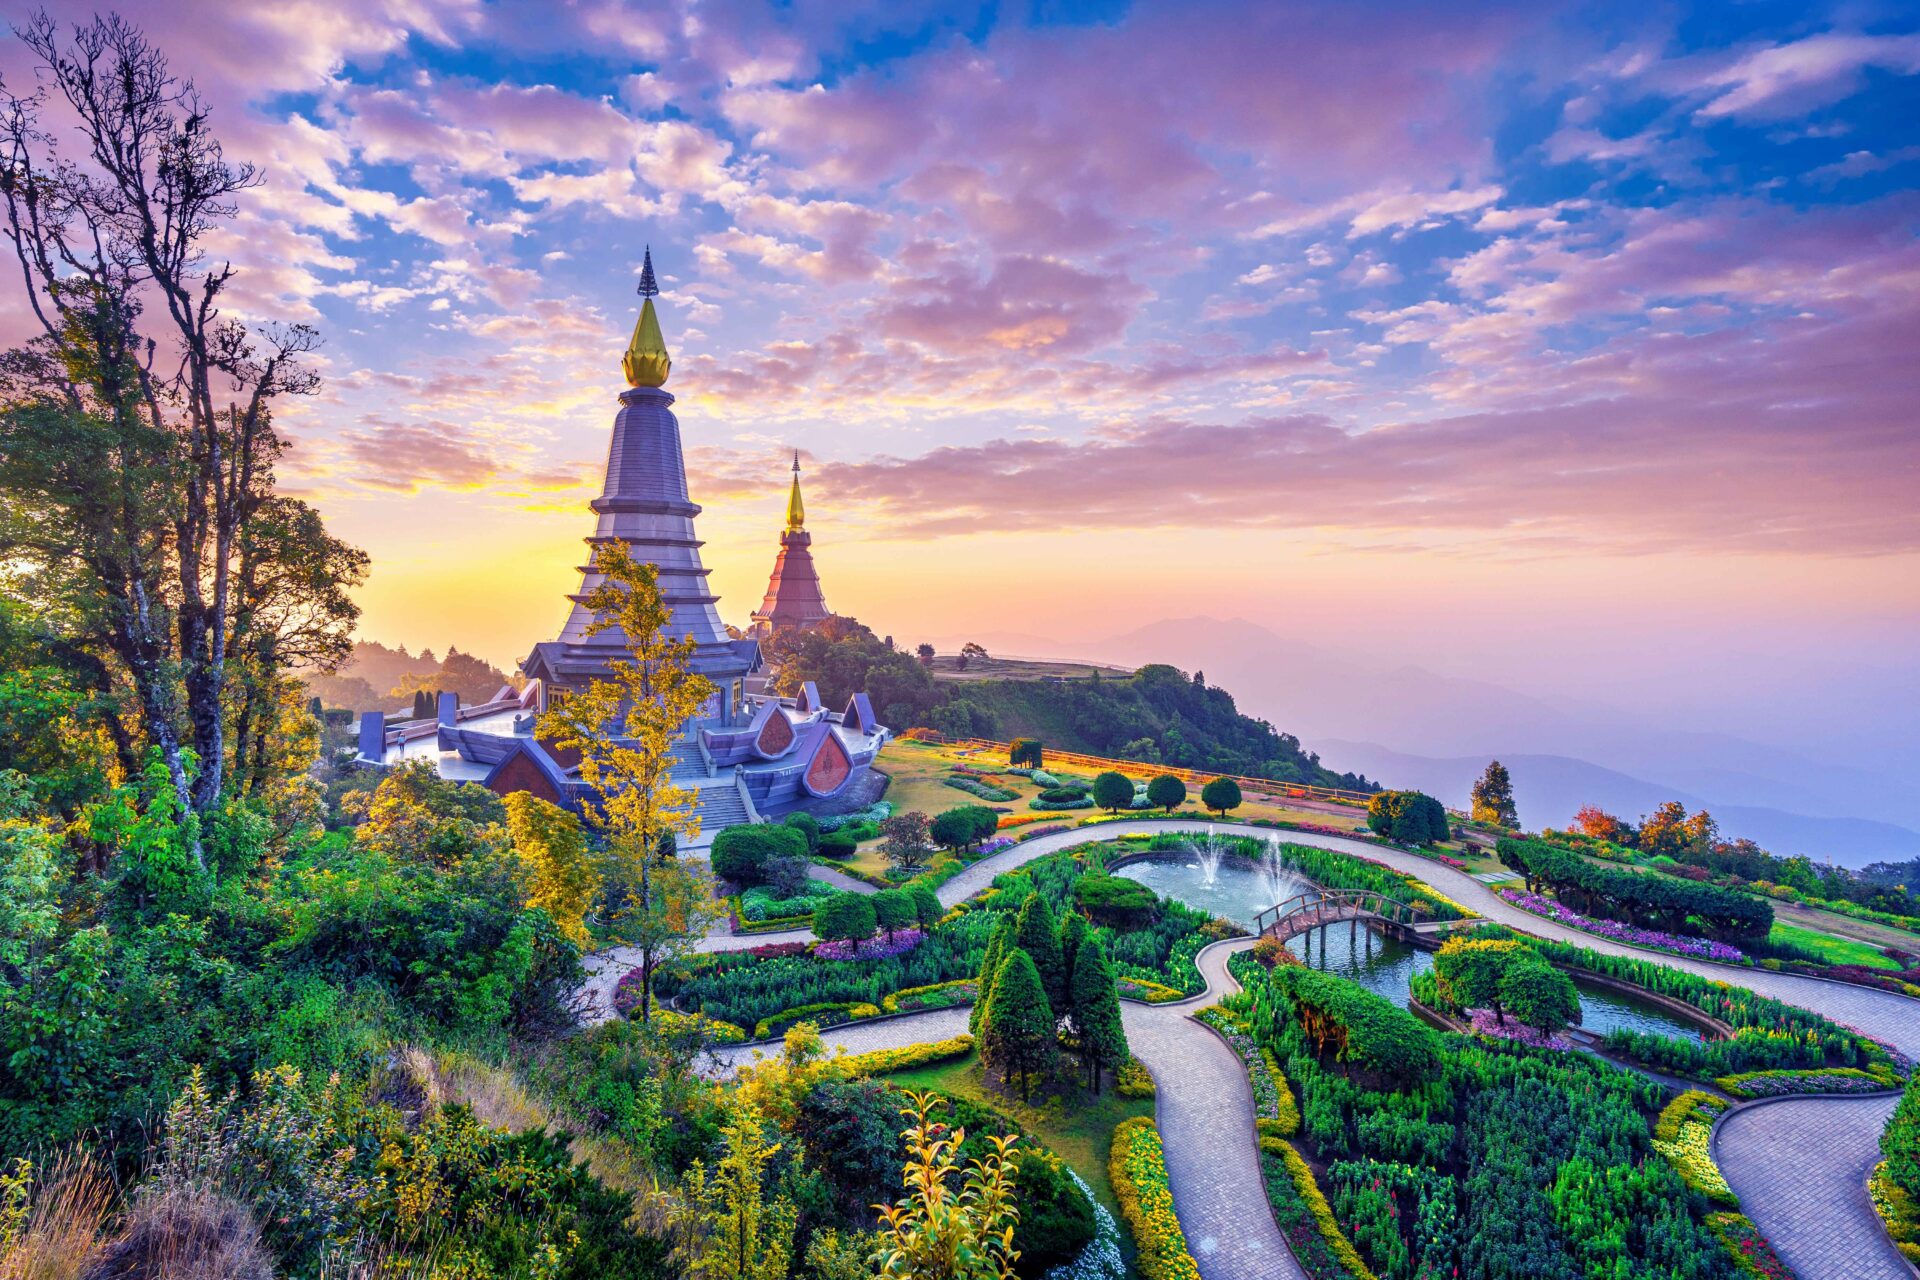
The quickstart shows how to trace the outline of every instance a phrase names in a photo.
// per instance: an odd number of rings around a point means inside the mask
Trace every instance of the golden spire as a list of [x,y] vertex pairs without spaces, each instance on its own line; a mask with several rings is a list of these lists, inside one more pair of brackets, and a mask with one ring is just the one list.
[[797,448],[794,453],[793,474],[787,513],[787,531],[800,531],[804,525],[804,509],[800,485],[800,468]]
[[652,300],[658,293],[651,261],[649,245],[645,252],[642,272],[637,291],[644,299],[642,310],[622,360],[623,371],[631,387],[661,387],[667,379],[671,363]]

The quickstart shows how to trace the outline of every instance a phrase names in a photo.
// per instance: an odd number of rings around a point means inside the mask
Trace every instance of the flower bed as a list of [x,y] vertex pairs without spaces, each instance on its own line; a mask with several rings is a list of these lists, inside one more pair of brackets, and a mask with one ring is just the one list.
[[1114,1072],[1114,1091],[1119,1096],[1132,1099],[1150,1099],[1156,1096],[1156,1087],[1150,1072],[1135,1059],[1130,1058]]
[[809,916],[819,900],[841,891],[819,881],[808,881],[800,893],[785,898],[777,897],[772,890],[764,886],[756,886],[743,891],[736,900],[736,913],[742,921],[759,922],[782,918],[795,918]]
[[1255,1103],[1256,1123],[1261,1133],[1273,1132],[1277,1136],[1290,1136],[1299,1131],[1300,1118],[1292,1091],[1273,1057],[1256,1042],[1235,1009],[1216,1006],[1202,1012],[1198,1018],[1217,1031],[1240,1056],[1247,1071]]
[[801,1022],[812,1022],[818,1026],[837,1025],[879,1016],[881,1010],[873,1004],[858,1002],[826,1002],[801,1006],[761,1019],[754,1027],[753,1039],[767,1039],[782,1035],[791,1027]]
[[1152,1119],[1143,1116],[1127,1119],[1114,1129],[1109,1171],[1114,1193],[1137,1246],[1139,1271],[1149,1280],[1199,1280],[1199,1272],[1175,1213],[1160,1137]]
[[1707,1215],[1706,1221],[1744,1276],[1757,1280],[1796,1280],[1794,1274],[1774,1252],[1755,1224],[1742,1214],[1734,1212],[1720,1212]]
[[1042,798],[1031,799],[1028,803],[1030,809],[1046,813],[1092,808],[1095,802],[1090,796],[1077,794],[1073,797],[1061,800],[1049,800]]
[[1295,1259],[1313,1280],[1375,1280],[1373,1274],[1342,1231],[1310,1168],[1290,1142],[1277,1138],[1262,1138],[1260,1159],[1266,1192],[1276,1220]]
[[1772,1070],[1741,1073],[1718,1077],[1715,1083],[1729,1094],[1744,1099],[1811,1093],[1861,1094],[1884,1092],[1892,1087],[1889,1081],[1853,1068],[1830,1068],[1822,1070]]
[[1072,1262],[1054,1267],[1046,1273],[1046,1280],[1125,1280],[1128,1273],[1120,1247],[1119,1227],[1112,1215],[1094,1196],[1091,1189],[1079,1173],[1068,1166],[1065,1171],[1092,1207],[1095,1219],[1095,1236]]
[[1497,895],[1522,910],[1590,934],[1637,947],[1724,963],[1743,964],[1749,962],[1744,953],[1728,944],[1711,939],[1674,935],[1600,918],[1587,917],[1549,898],[1522,890],[1499,889]]
[[1713,1120],[1727,1107],[1723,1101],[1701,1091],[1691,1089],[1664,1108],[1656,1125],[1653,1148],[1666,1158],[1687,1185],[1716,1203],[1738,1209],[1739,1202],[1713,1159],[1710,1144]]
[[1906,1192],[1894,1183],[1888,1173],[1888,1162],[1883,1160],[1876,1165],[1869,1181],[1869,1193],[1876,1212],[1897,1250],[1911,1262],[1920,1262],[1920,1210]]
[[964,1033],[950,1039],[876,1051],[836,1058],[833,1062],[855,1078],[911,1069],[964,1057],[974,1049],[974,1037]]
[[1118,995],[1122,998],[1131,999],[1150,1004],[1158,1004],[1187,999],[1187,993],[1149,980],[1120,975],[1117,979]]
[[882,800],[867,808],[844,814],[820,816],[817,820],[823,834],[832,833],[846,827],[871,824],[875,826],[893,815],[893,804],[889,801]]
[[917,925],[894,931],[891,938],[882,932],[861,940],[840,940],[818,943],[812,953],[819,959],[840,961],[851,960],[875,960],[903,955],[915,949],[923,939],[923,934]]

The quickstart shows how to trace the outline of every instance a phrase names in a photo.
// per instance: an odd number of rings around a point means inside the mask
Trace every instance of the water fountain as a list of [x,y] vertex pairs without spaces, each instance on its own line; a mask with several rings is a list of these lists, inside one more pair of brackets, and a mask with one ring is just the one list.
[[1276,905],[1299,890],[1302,881],[1287,865],[1280,851],[1279,842],[1274,836],[1268,836],[1265,840],[1265,847],[1258,865],[1271,905]]
[[1213,827],[1209,826],[1203,842],[1186,842],[1196,855],[1205,886],[1211,887],[1215,885],[1219,868],[1224,857],[1225,850]]

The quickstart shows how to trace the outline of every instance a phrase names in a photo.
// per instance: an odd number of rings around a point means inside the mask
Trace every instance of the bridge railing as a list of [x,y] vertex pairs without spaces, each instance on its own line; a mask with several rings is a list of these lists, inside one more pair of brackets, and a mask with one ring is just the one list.
[[1330,921],[1368,916],[1406,925],[1418,923],[1425,913],[1421,908],[1375,891],[1350,891],[1333,893],[1303,892],[1256,913],[1256,933],[1262,935],[1278,929],[1283,923],[1295,917],[1308,916],[1313,921],[1305,926],[1311,928]]

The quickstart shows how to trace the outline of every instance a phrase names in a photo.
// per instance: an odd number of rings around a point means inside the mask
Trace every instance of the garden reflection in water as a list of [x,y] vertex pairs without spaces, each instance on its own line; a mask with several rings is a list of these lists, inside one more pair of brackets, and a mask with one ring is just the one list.
[[[1195,856],[1162,855],[1122,866],[1114,874],[1142,883],[1157,893],[1252,929],[1256,913],[1314,886],[1301,877],[1234,858],[1202,861],[1197,850]],[[1289,940],[1288,947],[1310,965],[1353,981],[1403,1006],[1407,1004],[1412,974],[1432,968],[1432,954],[1367,929],[1340,924]],[[1698,1041],[1700,1030],[1647,1001],[1576,981],[1582,1005],[1582,1028],[1601,1035],[1618,1028]]]

